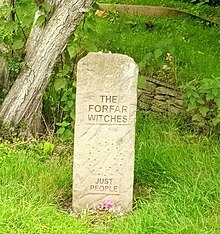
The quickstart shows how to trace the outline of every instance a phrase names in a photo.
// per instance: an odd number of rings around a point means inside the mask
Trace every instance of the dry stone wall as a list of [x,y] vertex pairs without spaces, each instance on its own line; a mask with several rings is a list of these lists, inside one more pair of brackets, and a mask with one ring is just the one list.
[[163,81],[159,80],[155,77],[149,78],[151,77],[146,77],[146,87],[141,89],[138,89],[138,104],[140,108],[147,111],[151,111],[163,114],[165,115],[178,114],[185,108],[185,104],[182,98],[182,95],[180,90],[174,85],[168,83]]

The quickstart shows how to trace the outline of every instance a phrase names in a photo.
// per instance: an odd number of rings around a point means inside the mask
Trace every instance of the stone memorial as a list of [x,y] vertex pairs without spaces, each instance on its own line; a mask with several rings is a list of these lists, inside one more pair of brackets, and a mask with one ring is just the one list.
[[138,68],[133,59],[125,55],[98,52],[100,53],[90,53],[79,61],[77,69],[76,117],[75,121],[74,150],[73,187],[73,210],[79,211],[85,208],[95,208],[101,203],[107,201],[111,201],[114,206],[118,206],[125,212],[132,210],[134,166],[135,122],[136,118],[137,94],[137,86]]

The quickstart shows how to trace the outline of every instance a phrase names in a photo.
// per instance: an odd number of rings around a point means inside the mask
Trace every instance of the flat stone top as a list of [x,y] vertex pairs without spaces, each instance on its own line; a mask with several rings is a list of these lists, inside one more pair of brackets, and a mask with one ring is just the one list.
[[[138,68],[134,60],[126,55],[107,53],[103,53],[101,52],[97,53],[91,52],[86,56],[79,61],[78,66],[78,72],[77,77],[84,75],[86,79],[81,79],[77,81],[78,83],[78,87],[90,87],[89,93],[94,93],[98,92],[111,93],[112,89],[116,93],[122,93],[126,91],[128,92],[128,97],[130,92],[134,93],[131,87],[136,85],[137,80],[136,78],[138,74]],[[85,89],[78,88],[77,93],[79,95],[86,92]],[[91,78],[92,75],[96,76],[95,80]],[[83,72],[83,74],[80,73]],[[130,80],[130,82],[127,81]]]

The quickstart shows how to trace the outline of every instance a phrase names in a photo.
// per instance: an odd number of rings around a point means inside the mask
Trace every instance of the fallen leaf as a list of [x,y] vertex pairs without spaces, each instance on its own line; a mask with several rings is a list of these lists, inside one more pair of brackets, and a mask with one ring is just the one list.
[[96,16],[101,17],[103,18],[108,16],[108,13],[105,11],[99,10],[98,9],[95,13]]

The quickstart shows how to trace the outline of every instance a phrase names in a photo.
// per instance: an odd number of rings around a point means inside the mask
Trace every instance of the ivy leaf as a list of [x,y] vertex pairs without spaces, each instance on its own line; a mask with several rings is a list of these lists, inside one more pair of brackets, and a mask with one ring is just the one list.
[[75,100],[76,98],[76,94],[74,93],[72,93],[72,99]]
[[218,96],[218,89],[214,88],[213,90],[212,88],[212,93],[214,97]]
[[42,16],[39,16],[36,22],[36,26],[37,26],[41,27],[46,21],[46,16],[44,15],[40,15]]
[[61,100],[63,102],[67,101],[68,99],[68,95],[65,93],[67,92],[65,92],[62,97]]
[[200,98],[196,99],[196,102],[200,104],[204,104],[205,103],[202,98],[198,97]]

